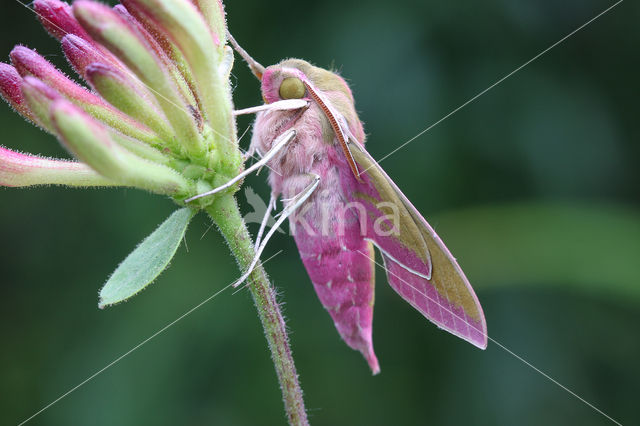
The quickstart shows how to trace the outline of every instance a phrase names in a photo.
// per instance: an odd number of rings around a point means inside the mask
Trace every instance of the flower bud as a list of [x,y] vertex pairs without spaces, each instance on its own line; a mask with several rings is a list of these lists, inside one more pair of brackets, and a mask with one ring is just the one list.
[[103,60],[107,60],[111,62],[117,62],[117,60],[108,50],[96,43],[82,27],[73,15],[71,6],[64,2],[57,0],[34,0],[34,9],[40,21],[49,34],[59,40],[68,35],[74,35],[84,40],[103,56]]
[[56,100],[63,98],[58,92],[47,85],[37,78],[30,76],[26,76],[23,81],[21,88],[23,96],[29,108],[33,115],[36,122],[42,127],[53,134],[53,126],[51,122],[49,113],[51,104]]
[[0,63],[0,94],[13,109],[24,117],[35,123],[37,123],[27,104],[22,93],[21,88],[23,82],[22,78],[14,67],[8,64]]
[[[98,62],[108,64],[118,68],[123,71],[127,70],[125,66],[116,58],[110,54],[108,56],[97,50],[93,44],[78,36],[70,34],[61,38],[61,45],[66,58],[77,73],[86,80],[86,68],[89,64]],[[132,74],[130,78],[138,80]]]
[[135,85],[127,75],[124,75],[117,69],[101,63],[90,64],[86,69],[87,80],[104,99],[121,111],[154,130],[163,140],[172,141],[175,137],[172,130],[167,124],[166,119],[162,113],[148,100],[146,92],[140,93]]
[[73,161],[44,158],[32,155],[19,153],[0,146],[0,186],[19,187],[39,185],[95,186],[114,186],[114,182],[100,175],[85,164]]
[[65,35],[72,34],[87,40],[91,40],[90,36],[80,25],[74,17],[71,10],[71,6],[64,2],[57,0],[34,0],[34,9],[44,28],[55,38],[61,40]]
[[[5,155],[0,171],[1,185],[30,185],[38,182],[20,176],[41,176],[43,183],[65,183],[69,185],[90,185],[94,182],[137,187],[172,196],[179,203],[194,196],[200,190],[209,190],[227,181],[243,169],[243,156],[238,149],[229,78],[234,53],[226,43],[226,31],[223,6],[219,0],[125,0],[114,8],[89,0],[76,0],[71,7],[59,0],[34,0],[34,6],[39,18],[49,33],[59,40],[70,64],[93,90],[82,87],[33,50],[18,45],[11,53],[12,65],[0,64],[0,93],[18,112],[55,135],[72,154],[86,164],[43,159]],[[61,169],[68,175],[50,176],[41,170]],[[198,202],[199,207],[209,206],[215,196]],[[8,170],[13,170],[16,176],[10,179]]]

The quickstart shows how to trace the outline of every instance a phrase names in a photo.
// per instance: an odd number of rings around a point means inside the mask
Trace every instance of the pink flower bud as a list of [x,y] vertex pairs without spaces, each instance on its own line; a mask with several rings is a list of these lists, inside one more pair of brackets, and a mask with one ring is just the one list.
[[67,59],[77,73],[86,80],[85,68],[90,64],[98,62],[110,64],[123,70],[127,68],[116,58],[110,54],[106,55],[98,49],[91,43],[82,38],[72,34],[63,37],[61,41],[62,48]]
[[31,76],[38,78],[52,87],[54,87],[61,93],[79,103],[99,105],[104,103],[100,99],[70,79],[44,58],[35,51],[23,46],[17,46],[10,52],[11,61],[19,73],[22,77]]
[[73,15],[71,6],[67,3],[56,0],[36,0],[34,3],[35,10],[42,24],[49,33],[58,40],[62,39],[66,36],[73,36],[83,40],[87,44],[91,46],[94,51],[93,55],[97,54],[102,56],[101,61],[105,61],[122,66],[115,56],[102,46],[95,42],[87,32],[79,23]]
[[116,183],[101,176],[85,164],[73,161],[44,158],[32,155],[19,153],[0,146],[0,186],[19,187],[39,185],[95,186],[111,186]]
[[42,24],[49,33],[54,37],[59,40],[68,34],[72,34],[87,40],[91,40],[87,32],[82,28],[73,15],[69,4],[58,0],[34,0],[34,8]]
[[10,106],[12,106],[18,113],[32,121],[35,121],[21,91],[21,87],[23,80],[22,78],[14,67],[8,64],[0,63],[0,94]]

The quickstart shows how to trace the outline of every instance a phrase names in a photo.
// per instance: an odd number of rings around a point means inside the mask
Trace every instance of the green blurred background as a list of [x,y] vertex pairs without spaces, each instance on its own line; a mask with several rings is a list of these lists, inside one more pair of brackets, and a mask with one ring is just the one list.
[[[627,1],[381,163],[441,235],[465,269],[484,306],[490,336],[624,424],[640,424],[640,235],[638,81],[638,2]],[[210,225],[203,215],[196,218],[171,268],[147,291],[127,303],[100,312],[96,292],[121,259],[176,207],[170,201],[135,190],[76,190],[43,188],[0,190],[0,326],[3,341],[0,359],[1,423],[17,424],[237,277],[239,273],[220,236],[213,230],[200,238]],[[605,1],[453,1],[381,0],[304,2],[252,0],[227,3],[229,27],[247,50],[266,65],[292,55],[339,69],[352,85],[368,135],[368,150],[378,159],[612,4]],[[285,251],[265,265],[281,295],[311,422],[317,425],[473,425],[608,424],[608,420],[493,343],[483,352],[437,329],[394,294],[379,269],[373,337],[383,373],[372,378],[363,359],[342,342],[311,288],[291,237],[278,234],[265,255]],[[31,421],[35,425],[265,425],[285,423],[275,374],[249,294],[225,292]],[[13,45],[24,42],[68,70],[55,40],[48,38],[29,10],[10,0],[2,5],[0,49],[6,60]],[[66,155],[55,140],[25,123],[4,104],[0,108],[1,145],[53,157]],[[258,85],[239,60],[233,74],[236,105],[245,107],[261,103]],[[265,173],[246,182],[266,199]],[[251,123],[241,119],[242,131]]]

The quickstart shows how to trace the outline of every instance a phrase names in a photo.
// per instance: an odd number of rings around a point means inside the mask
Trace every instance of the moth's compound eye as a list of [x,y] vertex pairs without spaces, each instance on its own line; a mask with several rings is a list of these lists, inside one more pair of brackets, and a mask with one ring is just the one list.
[[303,83],[299,78],[295,77],[288,77],[283,80],[280,86],[279,90],[279,94],[282,99],[300,99],[304,96],[305,92],[305,87]]

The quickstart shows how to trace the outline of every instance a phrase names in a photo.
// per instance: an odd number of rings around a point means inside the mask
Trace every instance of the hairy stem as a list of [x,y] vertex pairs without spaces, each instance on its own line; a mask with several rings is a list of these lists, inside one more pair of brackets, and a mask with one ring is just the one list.
[[[291,425],[308,425],[301,388],[299,383],[286,329],[284,320],[277,301],[275,291],[268,279],[262,265],[258,264],[249,278],[249,287],[263,326],[281,388],[287,416]],[[253,244],[234,197],[230,195],[218,197],[215,203],[208,207],[207,211],[224,236],[242,271],[246,270],[252,261],[254,254]]]

